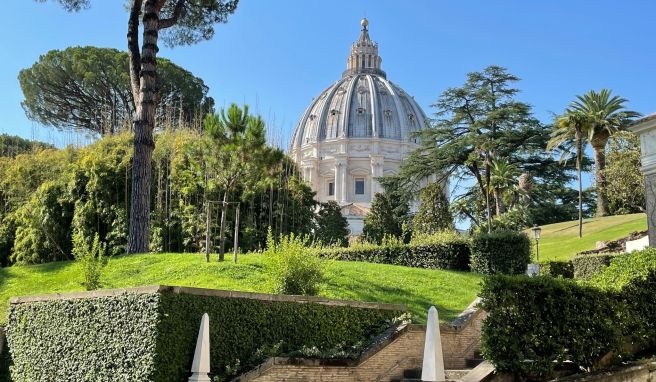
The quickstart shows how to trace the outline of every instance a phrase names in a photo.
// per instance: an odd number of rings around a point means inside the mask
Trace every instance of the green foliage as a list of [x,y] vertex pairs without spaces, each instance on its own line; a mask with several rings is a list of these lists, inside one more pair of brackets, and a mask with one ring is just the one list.
[[24,154],[43,149],[54,149],[52,145],[41,142],[28,140],[17,136],[12,136],[4,133],[0,135],[0,157],[9,157],[13,158],[20,154]]
[[531,260],[531,244],[527,235],[521,232],[500,230],[489,233],[480,233],[473,235],[471,243],[471,269],[476,272],[483,274],[522,274],[526,272],[527,267]]
[[[339,347],[357,347],[359,351],[374,337],[389,327],[392,319],[402,313],[397,311],[284,301],[267,301],[245,298],[233,298],[176,293],[165,290],[158,293],[133,294],[129,293],[89,299],[58,300],[12,305],[7,335],[13,358],[12,372],[15,382],[78,381],[139,381],[166,382],[181,381],[188,377],[201,317],[206,312],[210,318],[211,365],[216,377],[223,380],[252,368],[273,352],[281,355],[297,353],[304,348],[317,348],[323,353]],[[64,353],[57,349],[69,349]]]
[[271,287],[274,293],[297,295],[317,295],[324,280],[324,262],[308,245],[308,237],[291,234],[280,237],[279,241],[275,242],[269,229],[267,248],[264,254],[268,267]]
[[[492,225],[492,231],[496,230],[517,231],[523,230],[531,226],[532,220],[529,209],[525,206],[515,206],[515,207],[503,214],[495,216],[491,221]],[[488,222],[483,222],[474,230],[478,232],[488,232]]]
[[102,275],[102,271],[107,264],[107,259],[105,256],[106,248],[106,244],[100,242],[98,233],[95,234],[91,243],[89,243],[86,237],[80,232],[76,232],[73,236],[73,255],[81,267],[84,278],[84,280],[81,284],[89,291],[99,289],[102,285],[100,280]]
[[328,201],[327,203],[323,203],[317,214],[316,221],[316,226],[314,236],[316,241],[328,246],[336,246],[345,247],[348,243],[348,236],[349,234],[348,223],[345,217],[341,213],[340,205],[334,201]]
[[571,260],[574,278],[579,279],[590,279],[609,265],[614,257],[619,255],[615,253],[606,253],[608,254],[586,255],[582,255],[576,256]]
[[362,235],[364,239],[372,243],[381,244],[386,235],[390,235],[396,237],[401,237],[403,233],[402,226],[403,222],[395,211],[397,207],[397,202],[386,193],[376,193],[372,202],[370,211],[365,218]]
[[568,279],[574,278],[574,269],[573,265],[571,261],[546,261],[539,264],[540,268],[539,271],[541,275],[555,277],[560,277]]
[[550,378],[554,368],[565,361],[570,361],[583,367],[593,367],[607,352],[620,349],[621,331],[615,320],[617,306],[615,298],[594,288],[581,286],[569,280],[548,277],[506,276],[497,275],[484,279],[481,294],[482,306],[488,314],[483,326],[481,340],[482,354],[498,371],[511,372],[524,378],[539,380]]
[[[493,276],[484,281],[481,294],[483,307],[488,313],[482,332],[482,353],[500,371],[507,371],[524,378],[543,379],[550,377],[554,368],[564,361],[571,361],[581,367],[594,368],[603,360],[620,360],[656,345],[656,307],[653,302],[653,297],[656,292],[656,250],[650,248],[633,254],[614,257],[611,266],[602,271],[589,282],[576,282],[562,278]],[[615,359],[607,356],[611,351]]]
[[[436,110],[435,117],[427,128],[420,130],[417,134],[421,141],[421,147],[411,153],[401,166],[400,177],[410,184],[417,184],[423,179],[436,175],[442,179],[445,174],[452,174],[460,181],[464,180],[470,185],[455,202],[458,217],[470,220],[474,226],[480,226],[490,216],[501,215],[508,209],[520,204],[531,205],[535,202],[529,187],[520,187],[521,176],[531,174],[535,188],[540,187],[547,193],[558,186],[566,185],[572,178],[569,168],[565,169],[544,150],[549,137],[550,128],[542,125],[533,115],[530,105],[516,99],[519,90],[513,86],[520,80],[504,68],[497,66],[490,66],[479,72],[469,73],[464,85],[445,90],[433,106]],[[496,176],[493,172],[493,163],[497,163]]]
[[607,162],[603,174],[606,179],[613,180],[607,184],[607,194],[609,205],[609,211],[612,215],[633,213],[644,211],[645,207],[645,196],[644,177],[640,169],[640,143],[639,138],[636,134],[626,131],[621,131],[614,134],[610,139],[609,149],[607,155]]
[[648,275],[656,270],[656,248],[646,248],[646,249],[628,254],[624,254],[613,256],[607,256],[608,265],[592,276],[590,284],[605,289],[618,290],[637,279],[646,279]]
[[[128,54],[115,49],[88,46],[84,47],[70,47],[63,50],[52,50],[43,55],[29,68],[20,71],[19,80],[25,99],[22,103],[28,117],[41,124],[62,129],[75,129],[84,128],[103,135],[116,133],[123,130],[129,130],[134,112],[134,105],[129,75]],[[158,115],[172,125],[178,126],[180,122],[187,123],[198,116],[213,111],[214,100],[206,95],[209,89],[200,78],[164,58],[157,58],[157,67],[159,78],[159,95]]]
[[346,248],[322,249],[320,253],[322,257],[326,257],[337,260],[352,261],[359,261],[431,269],[445,269],[465,271],[469,270],[470,254],[469,241],[455,232],[440,232],[432,235],[416,235],[409,244],[404,244],[397,239],[393,242],[388,241],[382,245],[366,244],[356,245]]
[[449,202],[440,183],[432,183],[423,188],[421,195],[421,203],[417,212],[414,217],[413,222],[414,232],[420,234],[431,234],[442,231],[453,229],[453,218],[449,210]]

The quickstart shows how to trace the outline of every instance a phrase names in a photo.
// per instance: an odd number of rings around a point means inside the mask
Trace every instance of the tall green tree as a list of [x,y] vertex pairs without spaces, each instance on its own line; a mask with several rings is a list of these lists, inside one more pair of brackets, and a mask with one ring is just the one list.
[[364,220],[363,232],[362,234],[365,240],[372,243],[381,244],[385,236],[401,237],[402,233],[402,226],[395,216],[394,211],[394,204],[387,194],[383,193],[376,193],[372,202],[370,211],[366,216]]
[[[129,70],[132,95],[135,102],[135,109],[133,126],[135,135],[132,168],[132,183],[128,253],[148,252],[150,240],[150,223],[152,160],[154,144],[153,132],[159,96],[158,83],[157,55],[160,36],[168,46],[193,44],[211,38],[214,34],[214,24],[226,22],[229,15],[236,10],[238,0],[130,0],[128,8],[127,41],[129,60]],[[78,11],[89,6],[92,0],[57,0],[67,11]],[[139,34],[141,29],[143,38],[140,45]]]
[[[474,225],[481,225],[485,220],[489,228],[493,216],[498,212],[502,214],[503,191],[501,187],[494,187],[492,179],[494,163],[502,161],[516,167],[518,173],[527,173],[534,177],[536,188],[554,189],[571,180],[571,175],[544,151],[550,130],[534,117],[529,105],[516,99],[519,90],[513,86],[520,80],[502,67],[490,66],[482,71],[468,74],[466,81],[462,87],[446,89],[433,106],[436,110],[435,116],[427,127],[418,133],[421,143],[420,148],[412,152],[402,165],[400,175],[411,188],[423,179],[433,177],[442,180],[448,177],[458,184],[474,183],[473,187],[466,186],[465,191],[454,203],[469,217]],[[497,200],[500,204],[499,212],[493,207]]]
[[607,188],[607,183],[604,171],[606,164],[606,148],[609,138],[618,131],[624,128],[634,118],[639,117],[640,113],[626,109],[625,104],[627,100],[618,96],[612,96],[611,90],[603,89],[599,92],[592,90],[583,95],[577,96],[577,100],[572,102],[571,109],[585,118],[584,127],[594,153],[595,171],[595,180],[597,192],[597,216],[605,216],[609,215]]
[[413,219],[413,227],[414,233],[425,234],[433,234],[440,231],[454,229],[453,218],[449,210],[449,202],[441,183],[431,183],[422,189],[419,208]]
[[613,179],[607,185],[607,193],[609,205],[609,212],[612,214],[623,214],[641,212],[645,211],[645,196],[644,177],[640,169],[641,163],[640,144],[639,137],[634,133],[627,131],[621,131],[610,137],[607,159],[607,165],[604,171],[604,176],[608,179]]
[[334,201],[329,201],[322,204],[316,218],[315,239],[325,245],[335,245],[343,247],[347,245],[349,232],[347,219],[341,214],[341,209],[338,203]]
[[239,181],[243,181],[249,179],[256,183],[263,173],[267,163],[267,157],[272,154],[266,143],[265,125],[261,117],[249,115],[247,105],[243,109],[233,103],[227,110],[221,110],[220,114],[207,115],[204,122],[205,129],[209,139],[211,153],[208,157],[209,181],[210,189],[214,187],[222,190],[219,261],[224,261],[225,245],[225,234],[228,204],[228,197]]
[[584,132],[587,121],[587,117],[583,114],[569,107],[562,116],[556,118],[556,122],[549,141],[546,148],[548,150],[560,152],[560,160],[566,162],[574,150],[578,184],[578,225],[579,237],[582,238],[583,228],[583,198],[582,175],[582,168],[583,164],[585,139],[586,137]]
[[[19,80],[24,97],[22,105],[29,119],[42,124],[60,129],[84,129],[103,135],[116,133],[122,129],[129,128],[135,108],[130,82],[128,53],[113,49],[88,46],[84,47],[70,47],[63,50],[52,50],[43,55],[30,67],[20,71]],[[157,58],[159,99],[156,118],[161,121],[166,118],[176,126],[187,124],[198,116],[213,111],[214,100],[207,96],[208,88],[201,79],[164,58]]]

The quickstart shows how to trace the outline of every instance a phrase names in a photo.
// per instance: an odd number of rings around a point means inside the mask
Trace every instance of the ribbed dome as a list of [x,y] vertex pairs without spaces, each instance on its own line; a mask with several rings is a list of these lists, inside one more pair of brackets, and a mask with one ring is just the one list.
[[396,85],[387,79],[385,73],[381,69],[382,60],[378,54],[378,45],[369,39],[366,20],[363,20],[360,38],[352,45],[351,52],[347,60],[347,70],[343,73],[343,77],[328,88],[315,98],[303,114],[296,127],[290,143],[290,151],[308,144],[340,138],[378,138],[405,141],[412,139],[410,133],[424,127],[426,116],[414,99]]

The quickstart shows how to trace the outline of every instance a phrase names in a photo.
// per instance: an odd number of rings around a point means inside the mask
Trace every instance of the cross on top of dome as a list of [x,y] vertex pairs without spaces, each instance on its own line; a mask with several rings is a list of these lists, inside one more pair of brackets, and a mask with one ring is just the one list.
[[360,23],[362,27],[360,36],[356,42],[352,45],[350,54],[347,60],[347,69],[344,73],[345,76],[361,73],[370,73],[380,75],[384,77],[385,73],[381,69],[382,60],[378,53],[378,44],[371,40],[368,33],[368,20],[364,17]]

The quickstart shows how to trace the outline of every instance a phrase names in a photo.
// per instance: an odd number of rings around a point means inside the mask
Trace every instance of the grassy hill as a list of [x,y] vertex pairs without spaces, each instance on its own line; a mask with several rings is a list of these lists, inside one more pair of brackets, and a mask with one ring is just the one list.
[[[578,238],[578,221],[565,222],[542,226],[540,244],[540,261],[551,260],[568,260],[578,252],[586,250],[594,249],[597,241],[615,240],[626,236],[630,233],[636,231],[642,231],[647,229],[647,219],[644,213],[585,219],[583,226],[583,238]],[[533,237],[529,229],[529,237]]]
[[[473,273],[422,269],[368,263],[335,261],[327,263],[326,282],[320,294],[324,297],[364,301],[406,304],[417,321],[424,321],[428,307],[433,304],[438,308],[441,320],[446,321],[454,318],[475,299],[478,292],[481,276]],[[210,263],[205,262],[204,255],[196,254],[146,254],[116,257],[110,260],[103,277],[104,288],[120,288],[159,284],[259,292],[268,292],[266,270],[261,255],[251,254],[241,256],[237,265],[229,261],[218,263],[215,256]],[[9,298],[13,296],[78,291],[84,290],[80,285],[81,275],[78,264],[71,262],[59,262],[40,265],[0,268],[0,324],[5,322]]]

